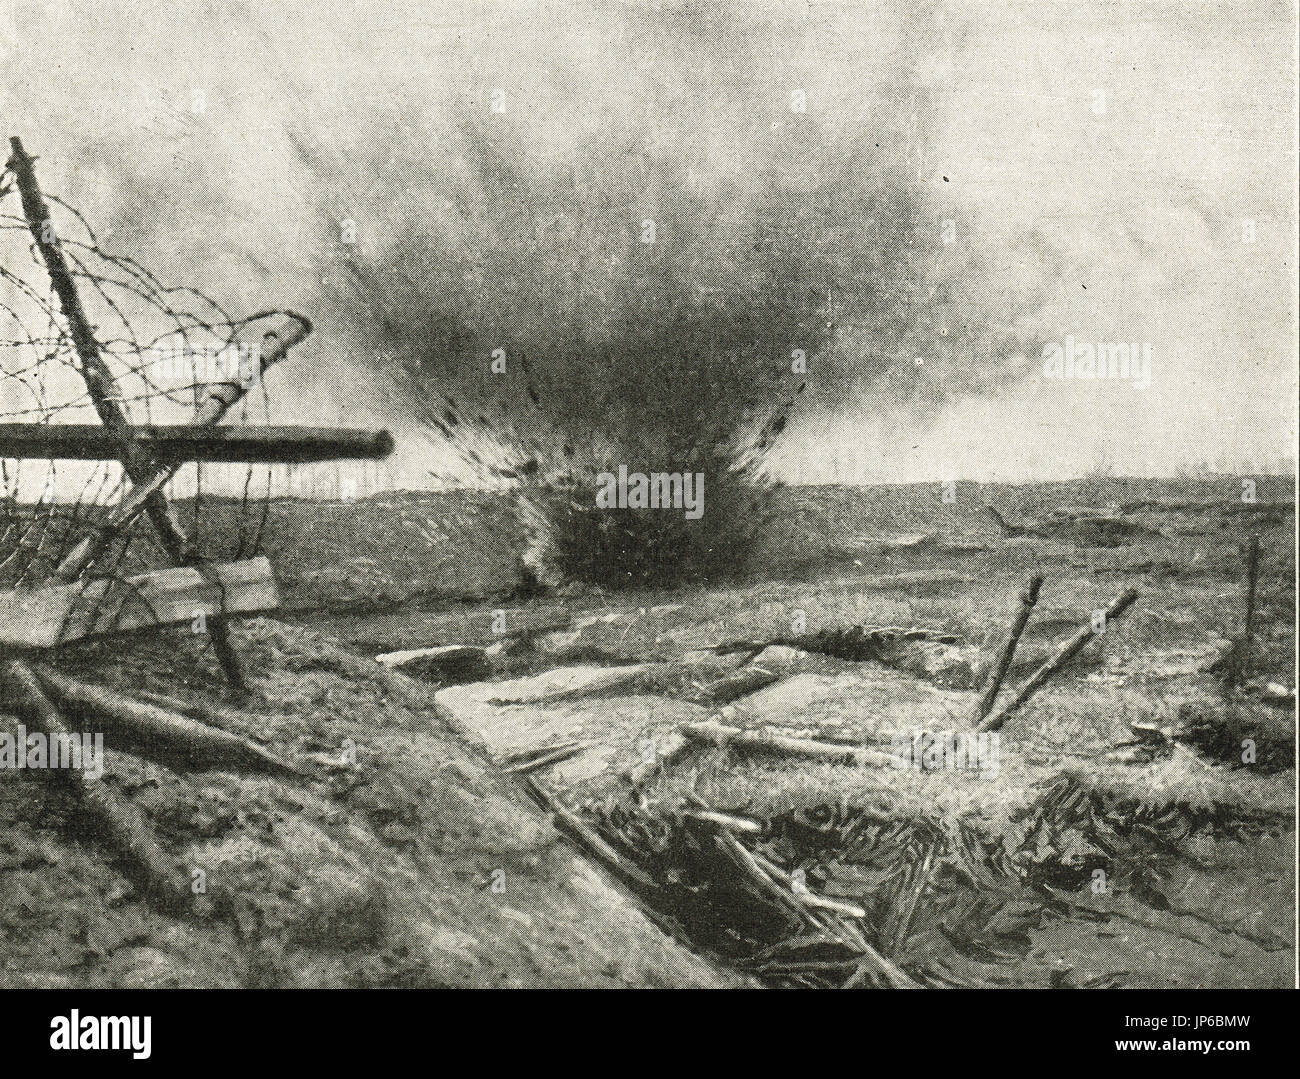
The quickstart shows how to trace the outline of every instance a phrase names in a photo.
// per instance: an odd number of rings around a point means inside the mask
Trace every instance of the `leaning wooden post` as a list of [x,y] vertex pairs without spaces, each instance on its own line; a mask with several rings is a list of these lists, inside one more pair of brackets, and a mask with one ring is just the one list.
[[[83,377],[100,420],[118,443],[121,461],[138,497],[130,512],[122,515],[112,530],[101,529],[98,537],[87,537],[62,561],[55,574],[61,580],[74,580],[143,509],[147,513],[169,558],[178,566],[192,562],[188,541],[162,489],[179,465],[159,466],[135,443],[110,369],[104,360],[83,306],[34,172],[34,161],[26,152],[19,137],[10,138],[12,153],[7,165],[15,175],[25,216],[69,327]],[[249,685],[223,619],[214,619],[208,623],[209,635],[225,675],[235,688],[245,693]],[[215,423],[246,390],[238,384],[225,384],[215,389],[194,417],[194,423]],[[309,321],[297,321],[298,341],[310,331]],[[270,365],[263,356],[262,371]]]
[[[53,229],[51,216],[36,179],[33,160],[26,152],[19,137],[10,137],[12,152],[8,165],[15,177],[28,225],[44,262],[68,326],[79,362],[79,369],[100,420],[117,443],[122,466],[134,484],[147,474],[150,464],[146,454],[134,442],[120,394],[83,307],[59,239]],[[144,504],[166,553],[175,565],[185,565],[190,559],[188,540],[161,488],[151,493]],[[226,676],[237,689],[247,690],[247,682],[223,621],[217,620],[210,625],[210,635]]]
[[1102,613],[1099,626],[1095,620],[1059,646],[1055,653],[1034,672],[1009,703],[985,718],[977,727],[978,731],[997,731],[1008,718],[1036,693],[1051,676],[1069,663],[1086,644],[1108,631],[1111,623],[1122,615],[1138,597],[1137,590],[1129,589],[1113,601]]
[[986,688],[977,707],[975,720],[982,720],[992,708],[1008,671],[1019,641],[1038,598],[1044,579],[1042,575],[1034,575],[1019,596],[1019,604],[1008,636],[1003,646]]
[[[154,462],[147,477],[133,486],[102,522],[67,554],[55,571],[55,577],[66,582],[73,580],[116,538],[128,529],[138,517],[153,493],[162,489],[184,462]],[[261,375],[286,357],[290,348],[305,339],[312,331],[312,323],[304,316],[286,311],[290,320],[263,336],[259,357]],[[244,396],[248,388],[239,383],[218,383],[209,387],[209,396],[188,422],[191,426],[202,427],[218,423],[230,408]]]

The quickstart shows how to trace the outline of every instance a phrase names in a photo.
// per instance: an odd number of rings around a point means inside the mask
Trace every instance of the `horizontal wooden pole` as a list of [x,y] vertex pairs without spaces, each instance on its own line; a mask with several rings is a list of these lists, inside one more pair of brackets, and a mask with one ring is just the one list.
[[[200,427],[188,425],[130,427],[133,440],[155,459],[173,461],[276,463],[304,463],[346,459],[385,459],[395,445],[389,431],[368,429],[265,426]],[[95,424],[0,424],[0,459],[117,460],[122,445],[105,426]]]
[[0,593],[0,646],[23,648],[46,648],[87,637],[136,630],[152,626],[182,624],[237,614],[249,614],[276,608],[280,600],[268,558],[262,557],[237,562],[165,569],[121,580],[99,578],[88,582]]

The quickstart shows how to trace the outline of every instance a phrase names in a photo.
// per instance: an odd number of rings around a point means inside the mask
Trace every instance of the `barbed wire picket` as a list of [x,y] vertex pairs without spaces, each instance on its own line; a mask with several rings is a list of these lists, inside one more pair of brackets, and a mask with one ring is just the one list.
[[[269,320],[293,313],[267,309],[244,317],[232,317],[219,302],[194,287],[166,285],[133,257],[106,251],[84,216],[57,195],[44,195],[52,215],[43,225],[59,242],[81,296],[111,382],[110,392],[131,425],[182,423],[192,414],[214,382],[250,378],[252,351]],[[90,391],[81,379],[72,329],[59,305],[21,204],[14,175],[7,167],[0,177],[0,423],[68,423],[93,421],[97,411]],[[0,459],[0,588],[45,580],[123,492],[124,469],[117,462],[87,463]],[[168,487],[179,495],[192,557],[239,559],[259,553],[266,511],[273,492],[270,469],[248,464],[239,471],[198,461],[186,464]],[[98,575],[114,567],[137,570],[160,563],[160,552],[126,532],[111,555],[94,563]],[[241,395],[234,423],[265,423],[269,418],[269,394],[257,374],[255,391]],[[238,493],[213,500],[207,480],[209,467],[223,468],[223,487]]]

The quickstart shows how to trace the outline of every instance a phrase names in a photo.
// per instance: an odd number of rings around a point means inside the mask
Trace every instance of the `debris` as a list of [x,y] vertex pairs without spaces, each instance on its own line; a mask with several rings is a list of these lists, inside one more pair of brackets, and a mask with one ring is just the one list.
[[1019,604],[1009,632],[995,665],[990,674],[987,686],[976,709],[976,720],[982,720],[992,708],[1009,668],[1021,636],[1037,601],[1044,577],[1037,573],[1029,581],[1019,597]]
[[767,735],[724,725],[715,721],[684,724],[678,730],[686,738],[719,746],[731,747],[786,756],[884,767],[897,763],[894,757],[877,749],[863,746],[843,745],[775,735]]
[[745,666],[715,681],[700,687],[698,691],[690,697],[693,703],[715,706],[723,705],[768,686],[779,680],[779,675],[763,667],[757,666]]
[[[633,664],[610,667],[584,665],[556,668],[539,675],[509,680],[498,683],[482,683],[483,692],[474,694],[494,705],[558,701],[627,686],[651,670],[651,664]],[[460,687],[440,692],[439,698],[444,700],[447,695],[461,692]],[[466,686],[462,692],[471,693],[471,687]]]
[[1273,772],[1293,767],[1295,758],[1295,736],[1293,719],[1259,707],[1243,707],[1231,702],[1221,706],[1210,706],[1189,702],[1179,708],[1177,722],[1168,730],[1167,737],[1176,743],[1186,743],[1217,763],[1254,767],[1263,772]]
[[494,673],[494,664],[487,650],[479,646],[456,645],[439,646],[386,653],[375,656],[376,662],[409,676],[432,682],[448,685],[484,681]]
[[1017,692],[1012,700],[995,712],[985,717],[977,727],[977,731],[995,731],[1001,728],[1008,718],[1033,696],[1052,675],[1067,665],[1089,642],[1107,632],[1113,622],[1123,615],[1137,598],[1137,590],[1129,589],[1116,598],[1101,614],[1100,626],[1093,622],[1062,643],[1053,655],[1037,669]]
[[586,853],[593,856],[607,868],[626,881],[651,890],[656,887],[655,882],[635,866],[620,855],[593,830],[534,779],[525,776],[523,780],[526,789],[538,804],[552,815],[557,828]]

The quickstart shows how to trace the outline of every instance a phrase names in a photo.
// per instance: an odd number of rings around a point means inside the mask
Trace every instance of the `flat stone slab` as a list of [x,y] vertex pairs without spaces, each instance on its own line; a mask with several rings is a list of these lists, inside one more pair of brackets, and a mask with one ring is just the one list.
[[639,664],[615,668],[589,667],[562,668],[537,676],[496,683],[478,683],[441,689],[434,698],[438,707],[482,739],[493,756],[500,757],[574,741],[591,743],[575,757],[539,769],[549,782],[564,788],[583,787],[585,793],[595,793],[625,772],[666,752],[678,725],[706,718],[707,710],[693,704],[645,694],[588,698],[580,694],[607,690],[633,681],[652,666]]
[[724,708],[720,716],[725,723],[749,729],[773,727],[810,736],[821,735],[858,741],[876,740],[898,730],[956,731],[970,729],[976,700],[975,694],[941,689],[913,676],[864,662],[850,671],[834,674],[798,673]]

